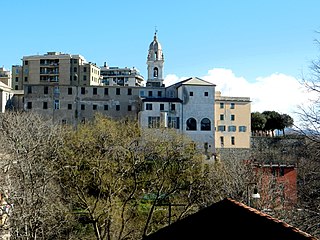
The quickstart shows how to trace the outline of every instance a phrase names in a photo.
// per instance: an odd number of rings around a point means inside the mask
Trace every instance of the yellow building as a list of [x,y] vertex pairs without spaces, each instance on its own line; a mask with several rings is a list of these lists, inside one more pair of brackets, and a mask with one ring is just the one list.
[[46,54],[42,55],[24,56],[22,60],[23,66],[12,66],[12,85],[14,90],[22,90],[24,86],[29,84],[36,85],[34,84],[47,85],[57,85],[80,86],[97,86],[101,85],[100,74],[100,68],[91,62],[88,63],[81,55],[73,55],[56,52],[49,52]]
[[251,103],[250,98],[246,97],[235,97],[221,96],[221,92],[217,91],[215,94],[215,146],[217,149],[222,148],[250,148],[251,126]]

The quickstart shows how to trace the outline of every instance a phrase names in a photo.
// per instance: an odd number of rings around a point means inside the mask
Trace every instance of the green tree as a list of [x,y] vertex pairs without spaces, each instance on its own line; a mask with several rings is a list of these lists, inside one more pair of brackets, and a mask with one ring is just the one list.
[[256,133],[261,132],[264,130],[267,120],[265,116],[259,112],[252,112],[251,115],[251,128],[254,134],[258,134]]
[[282,130],[284,137],[285,135],[285,128],[292,127],[294,123],[294,121],[292,117],[287,114],[281,114],[280,116],[281,120],[279,126],[279,130]]
[[266,117],[267,122],[266,120],[265,128],[264,126],[265,131],[271,131],[272,137],[274,137],[274,130],[279,129],[281,129],[281,116],[278,112],[274,111],[265,111],[261,113]]
[[204,178],[202,174],[202,159],[189,139],[172,131],[161,129],[155,134],[147,131],[141,132],[136,123],[125,121],[115,121],[98,115],[94,122],[78,126],[78,130],[70,129],[65,131],[65,140],[63,150],[60,154],[60,161],[56,168],[63,173],[61,177],[61,183],[68,201],[72,204],[73,213],[85,216],[86,224],[91,226],[92,232],[96,239],[136,239],[168,223],[168,206],[158,207],[166,203],[183,203],[182,208],[173,209],[172,218],[177,218],[190,209],[197,199],[196,195],[203,184]]

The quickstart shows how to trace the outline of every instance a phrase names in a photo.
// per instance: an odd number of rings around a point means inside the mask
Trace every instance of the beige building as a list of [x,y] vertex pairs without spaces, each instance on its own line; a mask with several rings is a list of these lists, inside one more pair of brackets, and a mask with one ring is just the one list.
[[102,84],[106,86],[142,86],[144,81],[144,79],[142,75],[140,75],[139,71],[133,67],[134,68],[129,68],[125,67],[125,68],[114,67],[110,67],[105,63],[103,67],[101,67],[100,73],[102,80]]
[[76,125],[93,119],[94,115],[98,113],[112,117],[116,119],[125,117],[132,118],[137,118],[137,114],[140,110],[139,88],[135,87],[99,86],[84,86],[50,85],[36,85],[28,84],[26,87],[24,97],[24,108],[28,111],[35,111],[40,114],[47,117],[52,118],[53,122],[65,124],[72,124]]
[[42,55],[24,56],[22,60],[23,62],[22,66],[12,66],[12,85],[14,90],[22,90],[24,85],[32,84],[57,85],[86,86],[90,86],[94,85],[97,86],[101,85],[100,74],[100,68],[94,64],[86,61],[81,55],[75,55],[65,54],[58,52],[49,52],[46,54]]
[[251,126],[251,103],[250,98],[246,97],[235,97],[221,96],[221,92],[217,91],[215,94],[215,126],[216,130],[215,135],[215,144],[216,148],[250,148]]

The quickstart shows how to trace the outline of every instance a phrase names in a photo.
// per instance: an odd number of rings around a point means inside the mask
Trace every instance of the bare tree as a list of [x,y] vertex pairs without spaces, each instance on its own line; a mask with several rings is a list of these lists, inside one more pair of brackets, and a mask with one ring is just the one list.
[[1,191],[4,195],[7,206],[12,208],[9,214],[9,228],[12,239],[57,239],[62,238],[62,235],[67,235],[66,231],[68,224],[66,209],[60,199],[61,192],[55,180],[56,174],[53,170],[52,165],[57,159],[57,151],[61,146],[60,132],[59,128],[46,121],[39,116],[31,113],[15,113],[0,114],[1,149],[2,153],[1,162],[1,170],[5,177],[2,180]]

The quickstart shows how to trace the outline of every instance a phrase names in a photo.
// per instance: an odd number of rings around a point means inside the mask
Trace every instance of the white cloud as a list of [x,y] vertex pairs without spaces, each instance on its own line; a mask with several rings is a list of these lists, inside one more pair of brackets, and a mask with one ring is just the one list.
[[[310,96],[308,95],[304,87],[300,84],[299,80],[294,77],[280,73],[275,73],[269,76],[256,78],[256,81],[250,82],[244,77],[240,77],[235,75],[231,69],[215,68],[208,71],[208,74],[200,78],[210,82],[216,84],[216,90],[221,92],[223,96],[244,97],[250,97],[251,103],[251,112],[257,111],[262,112],[267,110],[270,111],[276,111],[282,114],[285,113],[290,115],[296,120],[295,112],[299,111],[297,106],[308,105]],[[166,86],[170,85],[182,79],[175,75],[168,75],[166,78]]]

